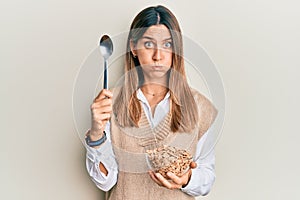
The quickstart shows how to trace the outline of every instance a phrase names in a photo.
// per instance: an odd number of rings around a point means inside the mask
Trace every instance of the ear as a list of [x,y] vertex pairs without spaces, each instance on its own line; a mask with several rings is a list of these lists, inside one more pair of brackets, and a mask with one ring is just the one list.
[[136,46],[133,41],[134,40],[130,39],[130,47],[131,51],[134,56],[134,58],[137,54]]

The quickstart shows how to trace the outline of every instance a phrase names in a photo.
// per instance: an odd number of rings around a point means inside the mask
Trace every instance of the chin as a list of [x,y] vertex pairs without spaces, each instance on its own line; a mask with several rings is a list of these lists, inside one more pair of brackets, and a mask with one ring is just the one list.
[[167,76],[167,72],[163,72],[159,71],[161,72],[155,72],[151,73],[148,77],[149,77],[151,81],[153,79],[154,80],[161,79],[165,79]]

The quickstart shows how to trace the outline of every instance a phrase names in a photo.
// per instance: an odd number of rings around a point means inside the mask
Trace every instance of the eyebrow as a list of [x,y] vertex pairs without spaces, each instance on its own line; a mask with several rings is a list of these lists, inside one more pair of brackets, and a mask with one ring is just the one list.
[[[144,36],[140,39],[146,39],[155,40],[155,39],[149,36]],[[172,40],[171,36],[170,38],[163,39],[163,41],[170,40]]]

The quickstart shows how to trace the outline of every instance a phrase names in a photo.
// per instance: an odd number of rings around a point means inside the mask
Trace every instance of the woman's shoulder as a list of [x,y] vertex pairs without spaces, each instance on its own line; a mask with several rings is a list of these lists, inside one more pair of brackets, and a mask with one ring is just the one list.
[[199,91],[194,88],[190,88],[192,94],[197,104],[198,103],[202,103],[200,102],[204,103],[208,103],[213,105],[210,99],[203,94]]
[[201,93],[197,90],[193,88],[190,88],[193,96],[197,105],[199,111],[202,113],[204,112],[208,114],[209,112],[212,116],[214,119],[217,114],[217,110],[216,108],[210,99],[203,94]]

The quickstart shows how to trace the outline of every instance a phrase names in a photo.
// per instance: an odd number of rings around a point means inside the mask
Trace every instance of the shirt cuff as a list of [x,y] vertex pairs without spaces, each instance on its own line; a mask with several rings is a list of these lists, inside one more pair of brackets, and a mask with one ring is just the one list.
[[115,160],[112,148],[111,142],[109,141],[105,141],[100,147],[96,149],[92,147],[89,147],[86,143],[87,154],[87,158],[93,162],[98,164],[101,162],[104,164],[107,169],[110,168],[116,168],[117,165]]
[[[86,157],[86,164],[88,172],[91,177],[93,182],[95,183],[97,187],[104,191],[108,191],[115,184],[117,180],[118,168],[112,148],[112,146],[110,140],[107,140],[97,149],[90,147],[87,145],[85,145],[87,150]],[[101,172],[100,168],[99,167],[100,162],[104,165],[108,173],[107,175]]]
[[196,169],[192,169],[192,175],[188,184],[183,188],[180,190],[192,196],[204,196],[208,194],[209,193],[214,182],[215,178],[214,174],[210,174],[205,171],[205,169],[197,168]]

